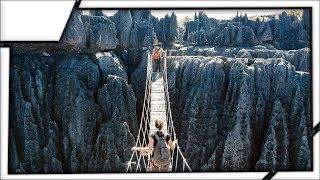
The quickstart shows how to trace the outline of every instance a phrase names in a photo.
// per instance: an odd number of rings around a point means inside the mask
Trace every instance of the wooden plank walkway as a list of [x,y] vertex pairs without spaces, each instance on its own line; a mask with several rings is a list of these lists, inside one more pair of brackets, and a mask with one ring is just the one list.
[[166,109],[166,105],[164,87],[164,83],[163,76],[162,72],[153,72],[152,75],[151,94],[151,101],[150,108],[151,106],[150,115],[150,123],[149,125],[150,127],[149,136],[157,131],[155,124],[156,119],[160,119],[163,120],[164,125],[162,131],[167,134],[167,126]]

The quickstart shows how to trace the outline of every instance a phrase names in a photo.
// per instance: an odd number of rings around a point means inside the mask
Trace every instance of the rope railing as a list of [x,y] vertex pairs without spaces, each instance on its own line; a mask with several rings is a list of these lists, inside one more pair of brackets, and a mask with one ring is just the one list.
[[[147,139],[149,134],[150,118],[151,108],[151,92],[152,76],[153,68],[150,51],[147,51],[148,60],[147,61],[147,68],[144,99],[143,104],[143,110],[140,123],[139,131],[137,137],[135,147],[147,147],[148,143]],[[167,76],[167,51],[165,51],[163,55],[163,67],[162,76],[164,84],[164,91],[166,112],[167,128],[167,132],[171,134],[173,140],[177,138],[173,123],[170,104],[169,92]],[[149,171],[151,166],[150,159],[150,153],[147,158],[136,150],[133,150],[132,154],[129,161],[128,160],[126,171],[129,172],[134,172],[132,168],[133,163],[135,166],[135,172]],[[186,169],[191,172],[192,171],[178,144],[177,144],[175,149],[171,152],[171,170],[175,172],[182,171],[183,173]],[[182,167],[178,167],[180,157],[182,160]]]
[[[138,147],[143,147],[147,145],[145,138],[145,134],[148,129],[146,127],[147,126],[150,112],[150,96],[151,98],[150,89],[152,69],[152,67],[151,56],[149,51],[147,51],[147,64],[146,75],[145,90],[143,104],[143,109],[140,124],[135,146]],[[141,160],[141,154],[138,155],[138,154],[137,150],[134,150],[127,164],[126,172],[132,171],[132,164],[134,159],[133,159],[135,156],[136,162],[134,163],[138,164],[136,168],[136,172],[138,172],[139,165]],[[144,157],[143,158],[144,164],[146,164]],[[141,142],[141,136],[143,136],[142,143]],[[145,126],[144,128],[143,126],[144,124]]]
[[[170,102],[169,91],[167,75],[167,52],[166,50],[164,54],[163,69],[163,73],[164,85],[166,102],[168,118],[167,120],[168,122],[168,131],[169,132],[173,135],[173,139],[177,139],[176,133],[175,130],[173,123],[173,119],[172,118]],[[186,159],[183,155],[179,146],[179,144],[178,143],[176,149],[177,153],[176,156],[175,171],[177,171],[178,161],[178,155],[180,155],[183,161],[182,168],[183,173],[186,165],[188,169],[191,173],[192,171],[186,160]],[[174,158],[174,153],[172,153],[172,161]],[[170,50],[169,52],[169,57],[170,55]]]

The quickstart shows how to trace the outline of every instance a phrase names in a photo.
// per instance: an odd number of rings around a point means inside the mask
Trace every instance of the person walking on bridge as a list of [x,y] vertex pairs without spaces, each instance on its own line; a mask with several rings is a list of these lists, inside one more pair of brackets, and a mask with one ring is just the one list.
[[163,52],[163,50],[161,46],[161,44],[157,45],[156,45],[153,50],[152,57],[153,57],[154,65],[155,72],[160,72],[161,66],[161,60]]
[[172,142],[170,134],[164,134],[162,130],[163,126],[163,121],[159,119],[158,118],[155,122],[155,127],[156,127],[158,131],[157,131],[149,137],[149,140],[148,147],[153,150],[151,158],[151,171],[154,172],[168,172],[169,170],[170,165],[171,161],[170,149],[173,150],[175,149],[177,143],[178,143],[177,139]]
[[146,152],[145,154],[151,154],[150,165],[151,163],[151,171],[154,172],[169,172],[170,169],[171,157],[170,149],[174,150],[178,142],[179,141],[175,140],[172,142],[170,134],[164,134],[162,130],[163,126],[163,121],[159,119],[158,118],[155,122],[155,127],[156,127],[158,131],[157,131],[149,137],[148,147],[144,148],[140,148],[134,147],[133,150],[138,150]]

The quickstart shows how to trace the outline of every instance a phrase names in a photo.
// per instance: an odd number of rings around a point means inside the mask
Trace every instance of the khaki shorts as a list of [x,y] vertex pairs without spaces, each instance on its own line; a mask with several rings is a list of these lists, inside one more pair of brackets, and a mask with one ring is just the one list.
[[170,163],[164,166],[157,165],[152,159],[151,161],[151,172],[171,172],[170,165]]

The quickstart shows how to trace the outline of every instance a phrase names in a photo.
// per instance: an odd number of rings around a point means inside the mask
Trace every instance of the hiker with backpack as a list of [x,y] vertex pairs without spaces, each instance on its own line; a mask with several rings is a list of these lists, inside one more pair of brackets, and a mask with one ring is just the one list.
[[153,50],[152,57],[153,57],[154,65],[155,68],[154,69],[156,73],[157,71],[160,72],[161,66],[161,61],[163,50],[161,46],[156,45]]
[[175,149],[176,145],[179,142],[175,139],[172,143],[171,136],[168,134],[164,134],[162,131],[163,125],[163,121],[159,119],[158,118],[155,122],[155,127],[159,130],[153,134],[149,137],[149,145],[148,143],[149,148],[153,148],[153,152],[151,160],[151,171],[154,172],[168,172],[169,170],[170,165],[171,161],[171,156],[170,149],[173,150]]
[[171,156],[170,149],[174,150],[178,142],[179,141],[175,140],[172,142],[171,137],[169,134],[165,134],[162,132],[163,122],[162,120],[158,119],[155,122],[155,127],[159,130],[153,134],[149,137],[149,140],[148,147],[144,148],[140,148],[134,147],[133,150],[138,150],[143,151],[148,153],[145,154],[151,154],[151,161],[150,159],[151,167],[151,171],[154,172],[168,172],[170,167],[171,160]]

